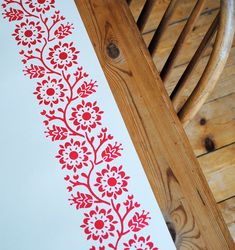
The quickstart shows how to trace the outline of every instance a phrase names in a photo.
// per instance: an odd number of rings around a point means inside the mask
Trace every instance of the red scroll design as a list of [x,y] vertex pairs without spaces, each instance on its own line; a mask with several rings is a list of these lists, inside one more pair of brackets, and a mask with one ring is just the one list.
[[79,226],[83,229],[87,240],[91,241],[91,250],[104,250],[108,249],[117,250],[122,249],[157,250],[149,236],[136,235],[148,226],[151,219],[148,212],[144,211],[139,203],[135,201],[134,195],[128,192],[128,185],[131,178],[125,170],[125,165],[117,164],[116,159],[120,161],[123,153],[123,147],[121,143],[115,141],[114,136],[109,133],[107,128],[103,122],[104,111],[100,108],[98,102],[94,100],[98,86],[98,82],[90,78],[88,73],[82,68],[79,56],[81,52],[76,47],[69,37],[74,32],[74,25],[66,21],[60,10],[55,10],[55,0],[3,0],[3,17],[10,22],[14,22],[14,30],[12,35],[19,48],[19,53],[22,58],[24,75],[35,81],[36,84],[34,94],[41,108],[41,114],[44,118],[44,124],[46,128],[45,136],[58,144],[58,152],[56,157],[64,174],[64,179],[67,184],[67,190],[70,195],[69,203],[83,214],[82,224]]

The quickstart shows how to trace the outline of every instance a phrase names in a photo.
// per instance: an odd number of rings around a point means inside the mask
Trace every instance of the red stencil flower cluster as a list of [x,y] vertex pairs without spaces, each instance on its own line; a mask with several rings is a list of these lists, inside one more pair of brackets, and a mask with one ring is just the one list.
[[134,195],[128,194],[128,185],[131,178],[125,171],[125,167],[114,162],[121,158],[123,149],[121,143],[116,142],[103,124],[104,112],[97,101],[93,101],[98,87],[97,81],[89,78],[89,76],[79,64],[79,51],[73,42],[69,41],[68,37],[72,35],[74,30],[74,25],[65,21],[59,10],[55,10],[55,0],[4,0],[2,5],[3,9],[3,17],[9,21],[16,24],[12,35],[20,49],[19,53],[25,66],[23,71],[26,76],[36,81],[34,94],[41,108],[41,114],[44,118],[45,132],[46,137],[57,143],[59,148],[56,156],[64,174],[64,179],[67,184],[67,189],[70,194],[69,203],[78,210],[85,210],[81,226],[88,240],[92,242],[91,250],[102,250],[109,249],[118,250],[122,249],[127,250],[135,249],[142,250],[157,250],[149,236],[137,236],[137,233],[148,227],[150,219],[149,213],[140,208],[140,204],[134,200]]

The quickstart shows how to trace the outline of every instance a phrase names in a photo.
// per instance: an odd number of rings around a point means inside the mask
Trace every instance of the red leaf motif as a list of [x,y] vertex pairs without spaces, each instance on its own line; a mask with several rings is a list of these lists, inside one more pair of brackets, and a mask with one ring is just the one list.
[[52,129],[48,128],[48,131],[44,132],[46,133],[46,137],[51,137],[52,141],[65,140],[67,138],[68,134],[68,130],[66,128],[53,125]]
[[74,28],[72,24],[67,23],[66,25],[62,24],[55,30],[54,34],[58,39],[62,39],[71,34],[72,34],[72,31]]
[[9,22],[20,20],[22,20],[24,16],[24,14],[22,10],[10,8],[8,12],[6,9],[4,14],[3,12],[3,16],[4,18],[8,18],[9,20]]
[[148,226],[148,224],[147,220],[152,218],[148,217],[149,213],[145,213],[144,209],[142,212],[142,214],[139,214],[137,211],[135,214],[132,218],[128,223],[128,227],[129,227],[131,231],[136,232],[140,231],[142,229],[147,226]]
[[73,195],[72,193],[71,197],[73,198],[68,200],[71,201],[70,205],[75,205],[76,207],[76,209],[86,208],[90,208],[92,206],[93,202],[92,197],[91,195],[78,192],[77,191],[77,195]]
[[78,88],[77,92],[78,94],[81,98],[85,98],[87,97],[93,93],[97,92],[96,91],[97,84],[96,83],[98,82],[94,81],[91,80],[90,83],[87,83],[85,80],[84,83]]
[[104,151],[103,151],[101,155],[102,155],[103,160],[107,162],[110,162],[121,155],[120,151],[124,149],[120,147],[122,146],[122,144],[118,144],[117,141],[114,145],[108,144],[108,145]]
[[25,75],[29,75],[30,79],[35,78],[40,78],[44,77],[45,73],[45,69],[44,67],[31,64],[28,68],[27,66],[25,70],[23,70],[23,71]]

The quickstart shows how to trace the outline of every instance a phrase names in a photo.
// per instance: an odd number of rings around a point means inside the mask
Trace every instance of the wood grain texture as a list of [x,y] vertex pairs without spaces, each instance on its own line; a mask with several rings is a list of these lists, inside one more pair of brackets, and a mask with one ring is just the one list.
[[[125,1],[101,0],[75,0],[77,5],[108,81],[138,154],[143,165],[156,198],[166,219],[172,226],[176,232],[176,245],[178,249],[208,249],[215,250],[234,249],[234,244],[220,213],[216,207],[215,202],[207,185],[198,163],[192,151],[186,136],[173,108],[146,47],[138,31],[133,18]],[[115,59],[109,58],[106,52],[106,48],[111,43],[115,43],[120,51],[119,57]]]
[[[234,71],[235,65],[235,41],[234,39],[232,50],[231,48],[230,54],[225,67],[219,80],[210,96],[208,98],[205,103],[210,102],[216,99],[221,98],[227,95],[231,94],[235,92],[235,69]],[[201,59],[199,64],[196,68],[196,70],[192,77],[191,76],[190,80],[191,85],[184,89],[184,94],[186,99],[187,98],[193,87],[198,81],[205,66],[208,61],[211,48],[209,48],[209,50],[205,52],[205,56]],[[182,74],[182,73],[185,69],[187,65],[184,61],[179,61],[179,63],[174,69],[173,75],[171,77],[169,81],[166,85],[166,88],[169,95],[170,95],[178,80]],[[187,48],[186,52],[187,54],[189,50]]]
[[208,154],[204,155],[198,158],[204,174],[205,174],[206,178],[216,200],[218,202],[231,198],[235,193],[235,144],[233,144]]
[[[233,46],[230,52],[230,54],[225,67],[215,88],[211,94],[208,98],[206,102],[210,102],[216,99],[221,98],[227,95],[231,94],[235,92],[235,40],[234,38]],[[229,103],[228,106],[229,108]]]
[[[203,105],[203,106],[192,122],[187,126],[186,130],[189,140],[194,150],[194,153],[198,156],[233,143],[235,140],[235,92],[222,98],[216,99]],[[202,123],[202,119],[206,120]]]
[[143,32],[144,26],[145,28],[147,21],[148,23],[148,18],[152,11],[155,3],[157,1],[150,0],[146,0],[146,1],[142,10],[138,18],[137,23],[138,28],[141,33]]
[[[223,200],[234,194],[233,173],[233,163],[234,155],[230,143],[234,143],[234,125],[230,126],[235,118],[235,109],[233,104],[234,100],[227,95],[232,95],[235,91],[235,38],[228,60],[221,76],[213,91],[206,101],[205,107],[201,108],[201,115],[194,117],[193,126],[186,132],[194,148],[195,153],[204,155],[200,157],[200,162],[206,163],[208,158],[210,163],[209,171],[203,171],[209,183],[212,191],[217,201]],[[205,6],[206,6],[183,48],[184,53],[180,54],[169,80],[167,81],[165,86],[169,95],[170,95],[177,82],[181,76],[186,67],[188,62],[192,56],[210,24],[217,14],[220,5],[219,0],[207,0]],[[175,9],[174,15],[167,30],[165,31],[157,49],[157,54],[153,59],[159,71],[160,71],[165,62],[176,39],[187,19],[188,14],[195,1],[188,0],[185,4],[183,0],[178,1],[179,7]],[[146,33],[142,34],[147,46],[150,41],[161,17],[165,10],[169,1],[162,1],[156,9],[152,12],[152,16],[148,21],[145,27]],[[190,86],[184,89],[184,98],[187,99],[193,88],[196,84],[206,65],[212,49],[213,40],[205,51],[204,55],[190,80]],[[235,222],[229,222],[225,220],[235,240],[235,230],[230,229],[235,227]],[[226,211],[231,214],[235,211],[225,207],[232,203],[222,202]],[[209,151],[224,147],[214,152],[208,152],[205,146],[205,140],[207,137],[207,147]],[[133,0],[133,7],[132,12],[138,5],[138,0]],[[220,151],[226,154],[219,160]],[[222,106],[222,112],[216,113]],[[157,20],[155,27],[153,22]],[[216,143],[213,142],[216,137]],[[208,105],[209,101],[212,104]],[[220,120],[225,122],[220,123]],[[223,123],[225,125],[223,130]]]
[[169,4],[154,34],[150,43],[149,44],[148,49],[152,57],[154,57],[154,55],[156,52],[159,45],[160,39],[161,41],[162,36],[166,30],[168,26],[175,9],[177,5],[177,3],[179,3],[180,2],[176,0],[172,0]]
[[235,7],[234,0],[221,0],[220,12],[219,17],[219,24],[212,52],[207,65],[198,83],[187,100],[186,102],[178,113],[178,115],[183,125],[186,126],[192,119],[203,105],[207,98],[213,90],[223,70],[225,65],[232,45],[235,28]]
[[226,223],[233,238],[233,239],[235,243],[235,197],[233,197],[220,203],[218,205],[221,211]]
[[162,69],[160,74],[161,78],[163,81],[165,83],[169,77],[169,76],[172,71],[173,66],[175,66],[175,63],[177,58],[182,50],[183,46],[194,27],[196,22],[202,11],[205,4],[206,0],[197,0],[197,2],[192,11],[188,19],[173,48],[167,60]]
[[[143,34],[149,33],[150,32],[154,32],[157,28],[163,16],[165,11],[171,0],[151,0],[154,2],[154,6],[152,11],[148,18],[148,20],[143,30]],[[176,22],[186,21],[190,14],[196,2],[196,0],[178,0],[177,6],[171,18],[170,24],[173,25],[178,23]],[[132,0],[131,7],[131,11],[136,21],[138,19],[139,15],[140,14],[139,9],[143,7],[145,0]],[[220,0],[206,0],[205,6],[203,11],[202,12],[214,10],[220,6]]]
[[206,49],[213,38],[214,33],[215,34],[218,24],[219,19],[219,15],[217,15],[207,32],[199,46],[197,50],[193,56],[184,72],[180,78],[178,82],[170,96],[171,100],[172,100],[173,106],[176,112],[178,113],[187,99],[185,95],[184,94],[184,90],[189,88],[187,87],[191,85],[191,83],[190,79],[195,72],[198,65]]
[[146,0],[132,0],[129,6],[129,7],[136,22],[137,22],[139,16],[144,6]]
[[[210,26],[216,16],[218,12],[218,8],[213,10],[208,10],[202,13],[192,31],[189,35],[187,41],[183,46],[184,53],[180,53],[176,61],[176,66],[188,63],[192,57],[203,38],[206,32]],[[175,43],[187,20],[184,19],[178,20],[174,23],[169,25],[167,29],[164,33],[159,43],[159,45],[156,51],[153,59],[155,63],[158,70],[161,71],[163,66],[173,47]],[[153,35],[153,32],[149,32],[151,33],[144,34],[143,37],[147,45],[148,45]],[[205,53],[210,55],[211,49],[207,49]],[[171,75],[175,76],[174,75],[174,70]]]

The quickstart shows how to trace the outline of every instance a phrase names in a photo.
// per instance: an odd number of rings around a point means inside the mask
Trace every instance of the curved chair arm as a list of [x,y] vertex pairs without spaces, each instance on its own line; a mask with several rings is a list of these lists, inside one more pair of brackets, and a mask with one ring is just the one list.
[[221,0],[221,5],[219,19],[219,25],[213,50],[208,63],[197,85],[178,114],[183,126],[186,126],[190,120],[194,117],[213,90],[216,83],[219,78],[226,63],[232,44],[235,26],[235,17],[234,0]]

